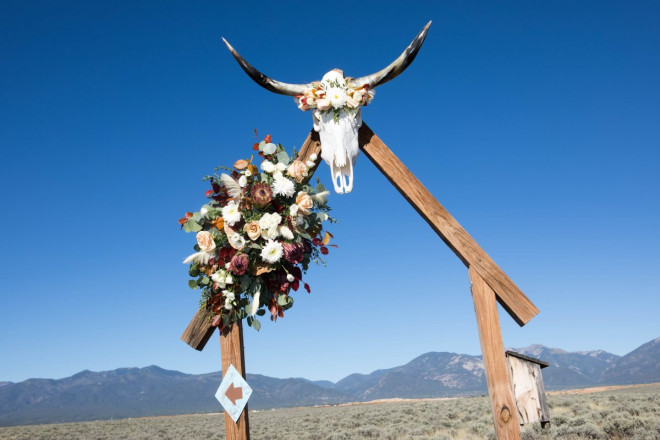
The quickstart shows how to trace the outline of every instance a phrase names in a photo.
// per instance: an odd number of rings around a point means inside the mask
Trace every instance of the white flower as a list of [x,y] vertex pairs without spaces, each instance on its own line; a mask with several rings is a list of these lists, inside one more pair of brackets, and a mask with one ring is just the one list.
[[233,291],[225,290],[223,290],[223,294],[228,300],[233,301],[235,300],[235,295]]
[[227,273],[223,270],[221,269],[214,273],[211,277],[211,278],[220,288],[224,288],[226,285],[226,279]]
[[244,174],[246,177],[250,177],[252,176],[252,172],[248,169],[249,170],[245,170]]
[[287,280],[288,282],[292,282],[296,279],[295,278],[292,274],[288,273],[290,274],[287,274]]
[[238,249],[242,249],[245,245],[245,240],[243,236],[239,233],[237,232],[233,234],[232,233],[231,240]]
[[270,239],[274,239],[273,240],[279,236],[278,228],[277,227],[273,227],[269,229],[262,229],[261,237],[266,240]]
[[272,154],[276,151],[277,145],[272,143],[266,143],[262,149],[263,153],[267,155],[271,155]]
[[226,206],[222,208],[222,216],[224,220],[228,225],[232,226],[236,223],[240,221],[242,216],[241,212],[238,208],[238,205],[234,201],[230,201]]
[[238,182],[240,187],[245,187],[247,184],[247,177],[244,175],[243,175],[239,178]]
[[272,264],[278,262],[281,258],[283,254],[283,250],[282,245],[278,242],[273,240],[269,240],[263,248],[261,252],[261,258],[265,261]]
[[229,262],[225,264],[225,269],[228,269],[226,270],[230,269],[231,265],[231,263]]
[[282,218],[279,214],[275,213],[265,213],[259,220],[259,227],[263,230],[271,229],[272,228],[276,228],[281,222]]
[[346,92],[343,88],[333,87],[327,90],[326,93],[327,99],[329,99],[332,107],[336,109],[340,109],[344,107],[346,103],[347,97]]
[[261,167],[264,172],[268,173],[272,173],[276,169],[275,165],[271,162],[267,160],[265,160],[261,163]]
[[282,176],[276,176],[273,182],[272,188],[275,195],[281,195],[287,197],[292,197],[295,193],[295,186],[294,182],[287,178]]
[[310,160],[306,162],[306,166],[309,168],[313,168],[315,166],[315,162],[311,160]]
[[231,310],[233,307],[232,301],[227,298],[226,300],[225,298],[225,303],[224,308],[227,310]]
[[208,209],[206,205],[205,205],[200,209],[200,213],[203,217],[204,216],[208,213]]
[[281,172],[284,172],[287,168],[287,167],[284,163],[280,162],[279,161],[276,165],[277,170]]
[[233,284],[233,278],[231,274],[229,273],[228,272],[225,278],[225,283],[228,284]]
[[309,160],[314,161],[316,161],[317,157],[318,157],[317,154],[314,153],[310,155]]
[[323,205],[327,203],[327,196],[330,194],[329,191],[325,191],[318,193],[312,197],[321,205]]
[[282,225],[283,226],[280,226],[278,230],[280,235],[284,238],[288,240],[293,240],[294,236],[291,230],[286,226]]
[[276,179],[281,178],[283,177],[283,173],[280,171],[276,169],[273,173],[273,178]]
[[296,216],[298,212],[298,205],[296,204],[292,204],[290,207],[289,211],[291,216]]

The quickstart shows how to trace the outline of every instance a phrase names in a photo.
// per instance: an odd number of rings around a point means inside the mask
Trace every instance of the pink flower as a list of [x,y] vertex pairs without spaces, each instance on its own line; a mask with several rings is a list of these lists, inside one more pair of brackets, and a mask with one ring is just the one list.
[[231,260],[230,271],[234,274],[238,276],[244,275],[247,270],[249,261],[247,254],[236,254]]
[[293,264],[297,264],[302,262],[303,258],[303,252],[304,248],[302,244],[298,243],[282,243],[284,257],[286,261]]

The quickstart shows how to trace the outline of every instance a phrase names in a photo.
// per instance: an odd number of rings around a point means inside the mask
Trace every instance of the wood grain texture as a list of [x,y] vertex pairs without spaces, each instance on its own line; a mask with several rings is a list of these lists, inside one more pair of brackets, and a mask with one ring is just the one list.
[[517,440],[521,439],[515,400],[513,395],[501,332],[496,300],[494,292],[473,266],[468,269],[471,284],[471,288],[478,328],[487,383],[490,398],[496,437],[499,440]]
[[316,154],[316,160],[314,161],[315,165],[308,170],[308,175],[297,179],[300,182],[306,183],[311,179],[321,160],[321,146],[319,134],[312,129],[301,147],[299,151],[298,159],[305,163],[307,162],[312,154]]
[[364,122],[359,131],[359,143],[361,149],[367,156],[460,259],[468,267],[476,270],[496,293],[498,301],[517,323],[523,326],[539,312],[536,307],[475,241],[394,154],[373,132]]
[[193,348],[201,352],[216,328],[210,325],[210,313],[205,313],[201,310],[198,310],[184,331],[180,339]]
[[[242,320],[223,330],[220,337],[221,345],[222,370],[223,378],[230,365],[234,366],[244,379],[246,378],[243,337],[242,332]],[[225,411],[225,424],[226,440],[249,440],[249,416],[248,405],[246,404],[241,415],[235,423],[229,414]]]
[[541,366],[537,363],[527,361],[516,356],[512,356],[507,353],[507,359],[519,420],[521,425],[537,422],[547,423],[550,419],[548,406],[545,398],[545,394],[541,371]]

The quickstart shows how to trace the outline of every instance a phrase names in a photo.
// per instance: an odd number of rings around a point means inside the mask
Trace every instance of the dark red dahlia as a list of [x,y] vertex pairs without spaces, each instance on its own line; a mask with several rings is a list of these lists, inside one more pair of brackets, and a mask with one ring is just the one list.
[[234,274],[238,276],[244,275],[247,270],[249,261],[247,254],[236,254],[231,260],[230,271]]
[[282,243],[284,258],[289,262],[293,264],[298,264],[302,262],[303,258],[303,254],[304,248],[301,243]]

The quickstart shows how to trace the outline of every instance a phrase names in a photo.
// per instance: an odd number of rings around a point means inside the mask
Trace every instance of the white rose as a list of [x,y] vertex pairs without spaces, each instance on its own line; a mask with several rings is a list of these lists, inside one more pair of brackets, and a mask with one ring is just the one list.
[[267,160],[265,160],[261,163],[261,167],[264,172],[268,173],[272,173],[276,169],[275,165],[271,162]]
[[247,184],[247,177],[244,175],[243,175],[239,178],[238,182],[240,187],[245,187]]
[[293,282],[295,279],[295,277],[291,274],[287,274],[287,281],[289,282]]
[[287,169],[287,167],[284,163],[280,162],[279,161],[276,165],[276,169],[277,167],[278,171],[283,172]]

